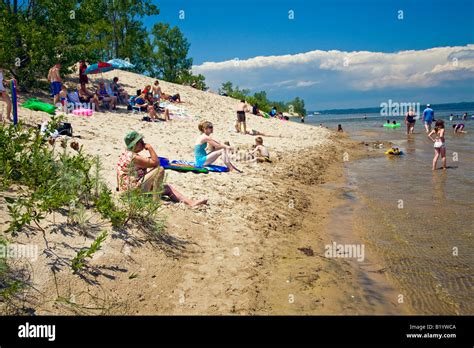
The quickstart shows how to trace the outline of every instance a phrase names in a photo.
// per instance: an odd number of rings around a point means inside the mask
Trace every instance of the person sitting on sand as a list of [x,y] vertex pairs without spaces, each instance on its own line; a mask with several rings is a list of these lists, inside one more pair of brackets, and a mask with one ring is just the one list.
[[271,117],[275,117],[277,113],[277,110],[275,106],[273,106],[273,107],[269,113],[269,114]]
[[[148,112],[149,115],[151,119],[156,120],[160,120],[160,119],[153,103],[153,99],[150,100],[151,96],[142,92],[135,100],[135,107],[138,107],[140,111]],[[169,110],[165,108],[164,113],[165,121],[166,121],[170,120],[169,115]]]
[[114,77],[113,80],[113,81],[110,86],[112,91],[114,94],[114,96],[118,97],[118,99],[123,101],[126,104],[130,103],[129,102],[129,96],[128,94],[122,86],[118,83],[119,79],[118,77]]
[[162,90],[161,92],[161,87],[159,86],[159,82],[160,81],[156,80],[152,88],[152,92],[153,98],[157,100],[159,102],[161,98]]
[[458,123],[460,124],[454,124],[452,125],[454,133],[455,134],[462,133],[466,133],[468,132],[464,131],[465,125],[462,123]]
[[112,96],[107,93],[107,90],[104,82],[99,82],[99,86],[96,91],[96,94],[99,101],[103,101],[108,104],[109,110],[115,110],[117,106],[117,98],[116,96]]
[[[159,113],[164,113],[164,121],[170,121],[169,110],[170,109],[166,108],[160,107],[160,102],[155,100],[150,92],[145,97],[146,101],[148,102],[149,106],[153,106],[152,107],[155,112],[154,113],[149,111],[153,119],[158,119],[163,120],[163,119],[157,117]],[[153,113],[155,116],[154,118],[152,115]]]
[[68,91],[66,85],[63,84],[59,93],[60,102],[62,106],[67,106],[68,100],[67,95],[68,97]]
[[255,138],[255,145],[254,150],[250,152],[251,154],[256,156],[257,163],[258,162],[270,162],[271,164],[270,155],[268,150],[263,144],[263,138],[259,136],[259,137]]
[[[11,116],[12,110],[12,103],[10,98],[4,86],[3,82],[4,82],[3,70],[0,66],[0,98],[6,103],[7,107],[7,117],[10,121],[14,121],[13,120]],[[0,122],[3,122],[3,116],[1,112],[0,115]]]
[[152,88],[151,85],[147,85],[141,92],[142,93],[146,95],[146,94],[151,93]]
[[337,132],[344,132],[341,124],[338,124],[337,128]]
[[[212,139],[211,135],[213,132],[213,124],[208,121],[202,121],[198,126],[198,128],[201,133],[196,140],[194,148],[196,166],[201,167],[209,165],[213,163],[221,156],[224,163],[230,171],[235,171],[241,172],[230,162],[230,158],[229,153],[232,149],[232,147],[225,145],[219,143],[213,139]],[[206,148],[208,144],[213,147],[213,151],[209,153],[206,153]]]
[[[167,196],[172,200],[176,202],[182,202],[192,207],[207,203],[207,199],[193,200],[186,197],[169,184],[163,184],[164,174],[164,170],[160,165],[159,159],[155,151],[151,145],[144,142],[142,135],[135,131],[131,131],[124,137],[126,148],[120,156],[116,166],[118,190],[123,192],[129,190],[140,189],[144,192],[153,192],[153,200],[158,200],[161,194]],[[149,156],[145,157],[138,154],[147,149]]]
[[93,103],[96,111],[99,111],[99,101],[97,95],[89,91],[85,86],[85,85],[80,84],[77,89],[80,103],[86,103],[88,104]]

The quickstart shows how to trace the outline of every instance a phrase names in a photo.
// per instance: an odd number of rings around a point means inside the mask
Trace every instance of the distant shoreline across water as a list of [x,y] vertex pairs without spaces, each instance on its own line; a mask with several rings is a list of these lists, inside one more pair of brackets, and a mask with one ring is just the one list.
[[[312,116],[316,112],[320,114],[319,116],[323,115],[346,114],[369,114],[380,113],[382,106],[377,107],[358,108],[342,109],[336,109],[316,110],[308,111],[308,116]],[[431,103],[432,108],[436,111],[447,111],[445,110],[463,112],[474,109],[474,102],[459,102],[457,103],[443,103],[441,104]],[[393,101],[393,104],[397,102],[401,104],[405,103],[407,104],[412,103],[412,101],[408,102],[409,101]],[[421,104],[422,109],[426,107],[426,104]],[[383,101],[384,103],[388,103],[388,101]]]

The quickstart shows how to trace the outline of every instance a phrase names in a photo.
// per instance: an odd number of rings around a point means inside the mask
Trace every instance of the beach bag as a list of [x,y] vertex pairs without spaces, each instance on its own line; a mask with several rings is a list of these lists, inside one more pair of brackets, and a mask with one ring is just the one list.
[[72,137],[73,136],[73,132],[72,125],[69,123],[61,123],[57,129],[59,135],[64,135]]
[[42,134],[44,134],[48,136],[53,136],[54,138],[60,135],[64,135],[72,137],[73,136],[73,132],[72,125],[69,123],[61,123],[58,127],[54,133],[48,133],[46,132],[47,126],[47,122],[43,122],[45,123],[37,125],[38,129],[40,130]]
[[42,102],[36,98],[29,98],[25,103],[21,104],[22,107],[30,109],[36,111],[42,111],[47,113],[51,115],[55,115],[56,108],[54,105]]

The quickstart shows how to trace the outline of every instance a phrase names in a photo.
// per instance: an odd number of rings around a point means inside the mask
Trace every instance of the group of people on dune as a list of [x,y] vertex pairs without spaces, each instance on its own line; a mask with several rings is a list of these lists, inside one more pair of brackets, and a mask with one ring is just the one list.
[[[161,101],[166,101],[174,103],[181,103],[181,97],[179,94],[171,95],[164,93],[159,85],[159,81],[155,81],[153,86],[148,85],[142,90],[137,90],[136,96],[130,96],[125,89],[119,82],[119,78],[115,76],[110,84],[103,81],[99,81],[97,86],[93,92],[87,87],[89,80],[86,71],[88,67],[85,61],[81,60],[79,64],[79,83],[74,91],[69,91],[68,86],[64,84],[60,74],[61,64],[57,63],[49,70],[48,77],[49,82],[54,105],[65,105],[69,103],[80,104],[88,104],[98,111],[102,109],[110,111],[116,110],[119,104],[126,105],[128,110],[135,110],[148,113],[149,117],[154,120],[161,120],[166,121],[170,120],[168,109],[160,106]],[[163,113],[163,118],[158,117]]]

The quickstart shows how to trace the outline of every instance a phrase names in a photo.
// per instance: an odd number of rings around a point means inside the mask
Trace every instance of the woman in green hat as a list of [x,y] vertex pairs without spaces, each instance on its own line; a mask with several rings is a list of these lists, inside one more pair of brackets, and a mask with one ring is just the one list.
[[[193,200],[186,197],[169,184],[163,184],[164,170],[160,165],[159,159],[156,153],[150,144],[146,144],[143,139],[143,135],[135,131],[131,131],[124,138],[126,146],[125,150],[121,155],[117,164],[117,179],[119,191],[124,191],[141,187],[144,192],[154,192],[153,197],[155,200],[159,199],[160,194],[168,196],[175,202],[182,202],[192,207],[207,203],[207,199]],[[147,150],[151,157],[143,157],[138,154],[143,150]]]

